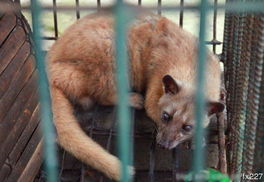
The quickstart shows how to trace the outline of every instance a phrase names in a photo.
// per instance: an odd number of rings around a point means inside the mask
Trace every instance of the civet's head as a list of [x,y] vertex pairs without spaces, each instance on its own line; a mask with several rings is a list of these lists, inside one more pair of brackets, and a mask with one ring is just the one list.
[[[185,89],[183,89],[183,85],[174,80],[170,75],[163,76],[164,93],[160,99],[158,104],[160,109],[160,119],[156,123],[158,127],[157,142],[159,144],[165,148],[170,149],[174,148],[179,144],[188,139],[191,138],[194,132],[195,125],[194,106],[194,95],[190,93]],[[225,108],[223,104],[219,102],[215,102],[207,101],[206,108],[207,113],[205,116],[203,126],[207,127],[209,123],[210,116],[217,112],[222,112]]]

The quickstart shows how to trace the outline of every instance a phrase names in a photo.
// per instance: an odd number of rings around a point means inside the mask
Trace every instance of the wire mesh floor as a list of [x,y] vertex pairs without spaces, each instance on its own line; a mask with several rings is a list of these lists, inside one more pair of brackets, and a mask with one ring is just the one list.
[[[133,181],[144,182],[152,182],[156,181],[163,182],[172,182],[181,181],[181,174],[186,174],[190,168],[191,164],[192,148],[191,140],[182,144],[174,150],[165,150],[156,145],[155,137],[155,128],[153,122],[146,116],[144,111],[134,111],[134,130],[133,134],[134,144],[134,165],[136,170],[136,174]],[[77,106],[76,107],[76,115],[80,122],[80,124],[87,134],[109,151],[112,154],[116,155],[115,147],[116,149],[116,132],[115,128],[116,124],[115,108],[98,106],[92,112],[86,112]],[[105,177],[100,173],[80,162],[68,153],[63,150],[64,149],[59,148],[58,152],[60,164],[59,180],[63,182],[105,182],[112,181]],[[217,169],[218,167],[219,156],[218,147],[218,135],[216,123],[216,116],[211,123],[208,136],[208,141],[206,146],[208,154],[207,165],[209,167]],[[34,181],[45,181],[45,172],[41,169],[38,176]]]

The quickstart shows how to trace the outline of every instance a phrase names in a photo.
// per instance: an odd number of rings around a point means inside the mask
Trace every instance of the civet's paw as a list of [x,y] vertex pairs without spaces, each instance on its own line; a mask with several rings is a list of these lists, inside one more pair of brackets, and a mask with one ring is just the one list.
[[144,98],[141,94],[133,92],[133,93],[130,94],[130,105],[135,108],[138,109],[143,109],[144,107]]

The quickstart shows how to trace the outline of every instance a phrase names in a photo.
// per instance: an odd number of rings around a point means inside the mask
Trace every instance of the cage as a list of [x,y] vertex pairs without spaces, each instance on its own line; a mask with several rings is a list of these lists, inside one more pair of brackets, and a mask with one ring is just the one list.
[[[206,143],[207,159],[207,166],[216,169],[238,181],[250,180],[251,174],[257,180],[262,181],[263,165],[263,76],[263,8],[263,3],[256,1],[230,1],[226,2],[215,0],[207,4],[203,0],[200,6],[181,0],[177,2],[156,1],[148,1],[151,10],[168,17],[172,19],[185,29],[194,30],[193,26],[189,26],[187,21],[197,27],[197,31],[191,32],[198,35],[199,21],[195,24],[189,20],[195,17],[203,22],[208,14],[202,13],[207,11],[212,13],[210,20],[207,43],[209,48],[220,57],[224,67],[222,101],[226,102],[227,108],[226,112],[217,114],[212,120],[209,130]],[[18,121],[8,122],[13,118],[7,118],[1,126],[3,133],[0,138],[4,142],[1,147],[0,181],[42,181],[51,180],[50,176],[52,171],[44,171],[44,166],[40,168],[42,162],[41,158],[42,138],[39,134],[39,108],[36,97],[36,79],[35,66],[32,66],[21,73],[21,65],[13,66],[7,62],[8,58],[4,57],[9,48],[5,49],[6,43],[13,51],[15,46],[21,46],[18,41],[8,43],[11,33],[17,31],[16,26],[23,27],[24,37],[19,33],[17,40],[22,39],[27,42],[33,42],[29,37],[30,29],[20,11],[20,9],[32,26],[36,53],[31,47],[30,43],[23,56],[32,55],[28,64],[33,64],[34,56],[41,61],[37,62],[41,83],[46,81],[42,79],[43,73],[43,65],[39,65],[52,42],[57,39],[65,27],[61,28],[60,23],[69,24],[89,13],[100,10],[104,5],[104,1],[88,2],[77,0],[64,5],[59,1],[54,0],[50,3],[43,3],[44,14],[50,21],[44,23],[44,34],[43,38],[44,52],[41,52],[38,22],[39,6],[35,0],[28,4],[18,1],[13,2],[5,0],[0,9],[0,27],[5,28],[0,37],[0,55],[4,55],[2,59],[1,87],[5,85],[3,92],[9,93],[5,97],[1,96],[1,111],[6,118],[5,112],[15,118],[17,117]],[[143,111],[132,111],[134,150],[136,173],[134,181],[183,181],[180,175],[185,174],[192,168],[191,164],[193,153],[192,142],[186,142],[172,151],[167,151],[155,146],[155,128],[150,120]],[[112,153],[116,153],[115,149],[118,133],[115,121],[119,115],[115,108],[98,106],[90,113],[84,112],[76,106],[75,113],[86,133]],[[58,149],[59,163],[59,181],[110,181],[101,174],[83,164],[68,154],[62,149]],[[26,102],[33,104],[22,116],[12,115],[5,103],[13,104],[20,101],[22,93],[31,98]],[[4,83],[8,80],[7,75],[15,77],[18,71],[24,78],[34,72],[34,76],[25,81],[30,86],[23,86],[23,88],[31,87],[35,89],[23,93],[23,89],[16,84],[21,81],[14,82],[14,86]],[[29,122],[22,127],[19,122],[28,120],[25,115],[29,112]],[[205,25],[200,24],[200,38],[205,32]],[[43,103],[44,95],[41,91],[48,92],[42,84],[40,94]],[[21,96],[13,96],[9,89],[17,89],[17,94]],[[145,7],[144,1],[131,2]],[[45,143],[45,154],[49,149],[50,143]],[[14,58],[9,61],[15,64],[21,60],[20,56],[16,62]],[[61,15],[70,20],[69,22],[62,21]],[[20,104],[17,109],[23,110],[24,104]],[[4,20],[12,16],[16,21]],[[7,133],[6,130],[15,133],[15,137]],[[200,17],[193,16],[200,11]],[[49,103],[44,103],[44,107],[49,107]],[[14,51],[16,55],[20,55],[18,51]],[[21,129],[16,130],[17,124]],[[9,73],[8,69],[15,73]],[[13,83],[11,79],[8,83]],[[12,102],[8,99],[12,97]],[[22,62],[17,64],[26,64]]]

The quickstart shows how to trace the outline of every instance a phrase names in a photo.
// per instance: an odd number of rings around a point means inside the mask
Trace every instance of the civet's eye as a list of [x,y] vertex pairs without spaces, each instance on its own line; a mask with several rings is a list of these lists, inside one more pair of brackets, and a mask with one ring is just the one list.
[[162,117],[161,116],[162,121],[167,122],[171,120],[171,116],[166,112],[163,112]]
[[184,124],[182,127],[183,130],[187,132],[190,132],[191,131],[193,127],[190,125]]

